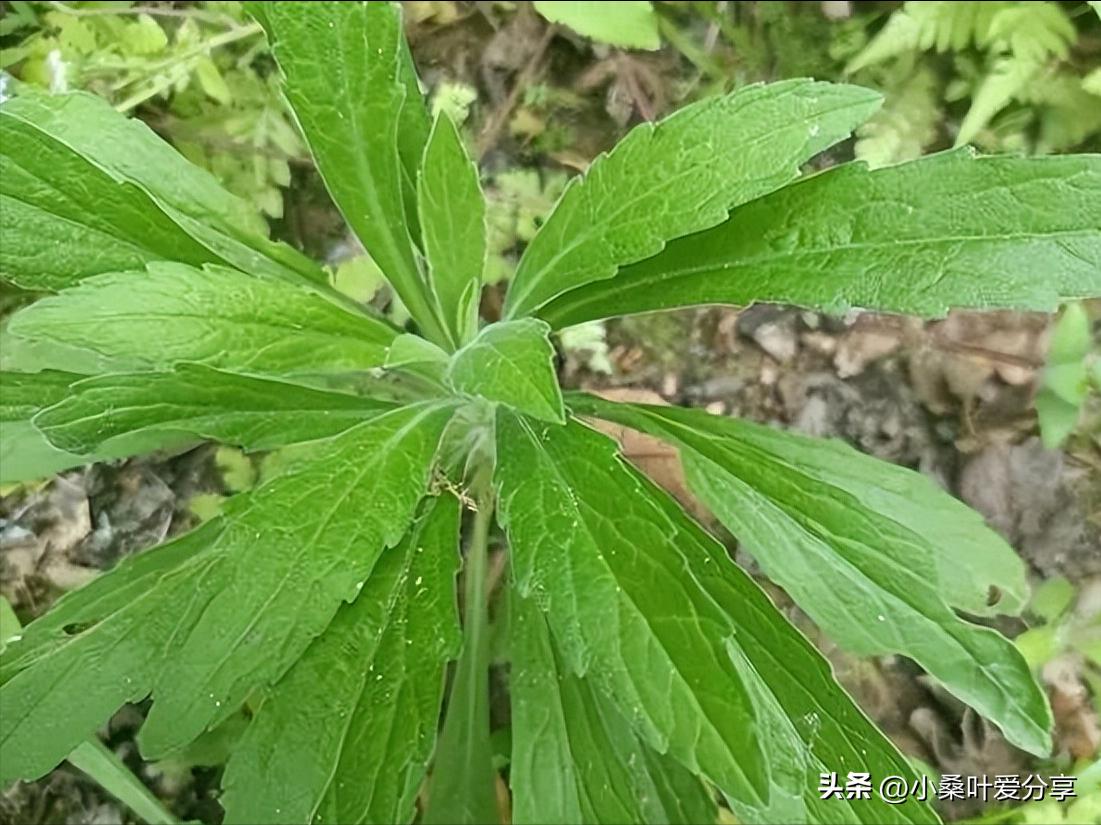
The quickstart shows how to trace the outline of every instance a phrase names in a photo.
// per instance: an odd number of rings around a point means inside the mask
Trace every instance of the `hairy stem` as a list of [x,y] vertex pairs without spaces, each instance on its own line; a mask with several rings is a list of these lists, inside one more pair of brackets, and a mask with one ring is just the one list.
[[473,488],[477,508],[464,564],[464,647],[457,666],[443,728],[438,745],[428,806],[424,818],[425,825],[448,823],[479,825],[498,822],[489,720],[489,684],[488,675],[490,652],[487,595],[487,562],[489,531],[493,521],[494,503],[492,487],[486,472],[476,479]]

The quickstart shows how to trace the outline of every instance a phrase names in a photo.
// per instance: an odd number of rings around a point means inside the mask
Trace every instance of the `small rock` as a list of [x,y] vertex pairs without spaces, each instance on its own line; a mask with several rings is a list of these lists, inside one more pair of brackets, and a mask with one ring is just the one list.
[[840,377],[846,378],[861,374],[872,363],[897,351],[902,343],[901,337],[896,333],[888,330],[853,327],[838,343],[834,363]]
[[769,355],[780,363],[788,363],[795,357],[798,348],[793,321],[789,323],[769,323],[763,324],[756,329],[752,336],[754,341]]
[[807,332],[802,337],[802,342],[809,348],[818,353],[825,355],[832,355],[836,351],[838,344],[837,339],[831,335],[819,332]]
[[736,395],[745,387],[746,383],[742,377],[726,375],[713,378],[701,383],[686,388],[686,394],[689,399],[698,402],[707,402]]
[[785,309],[765,304],[751,306],[738,316],[737,329],[740,334],[751,339],[767,354],[780,363],[787,363],[794,359],[798,351],[797,315]]

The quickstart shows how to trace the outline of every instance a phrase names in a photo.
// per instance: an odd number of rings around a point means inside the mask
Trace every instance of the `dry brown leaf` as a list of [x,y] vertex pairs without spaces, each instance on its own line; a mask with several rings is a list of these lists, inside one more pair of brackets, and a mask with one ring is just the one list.
[[1095,758],[1101,748],[1101,725],[1087,689],[1082,679],[1083,660],[1079,653],[1070,653],[1057,657],[1043,667],[1043,679],[1050,689],[1050,701],[1056,729],[1056,741],[1074,760]]
[[[697,519],[707,522],[713,521],[705,507],[695,498],[688,488],[678,452],[674,447],[653,437],[611,422],[588,418],[589,423],[596,429],[615,439],[620,445],[623,456],[656,483],[668,492]],[[594,394],[611,401],[630,403],[669,405],[665,399],[654,391],[626,388],[615,388],[604,390],[593,390]]]

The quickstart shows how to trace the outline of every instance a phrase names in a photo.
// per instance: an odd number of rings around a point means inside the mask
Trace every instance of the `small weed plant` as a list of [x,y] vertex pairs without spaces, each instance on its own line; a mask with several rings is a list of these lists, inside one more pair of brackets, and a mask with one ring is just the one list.
[[[252,4],[278,65],[284,92],[330,194],[410,315],[407,330],[333,290],[321,267],[258,231],[258,216],[144,127],[89,94],[20,94],[0,106],[3,279],[44,296],[15,313],[4,332],[4,481],[32,478],[84,463],[210,440],[252,451],[281,449],[279,468],[194,530],[133,558],[65,598],[8,644],[0,661],[0,781],[37,778],[65,760],[125,703],[152,700],[138,740],[145,759],[164,759],[242,714],[249,720],[225,764],[222,799],[227,823],[498,822],[500,775],[507,777],[514,823],[714,823],[720,801],[742,822],[935,823],[929,802],[821,793],[821,774],[917,777],[912,767],[836,683],[826,662],[712,535],[618,453],[594,419],[645,432],[677,447],[691,492],[833,641],[856,655],[905,655],[1024,750],[1043,756],[1051,749],[1051,711],[1023,656],[987,619],[1018,612],[1028,599],[1022,562],[980,517],[916,473],[869,458],[844,445],[689,409],[617,403],[559,388],[551,333],[596,319],[696,305],[780,302],[838,314],[852,308],[935,317],[952,308],[1052,310],[1063,301],[1101,295],[1101,158],[980,156],[965,148],[873,171],[858,163],[801,176],[809,159],[845,139],[879,107],[879,96],[864,88],[802,79],[749,86],[639,126],[571,183],[524,252],[497,322],[478,318],[486,254],[485,210],[477,171],[448,116],[428,117],[396,6],[383,2]],[[508,746],[490,728],[490,670],[509,692]]]

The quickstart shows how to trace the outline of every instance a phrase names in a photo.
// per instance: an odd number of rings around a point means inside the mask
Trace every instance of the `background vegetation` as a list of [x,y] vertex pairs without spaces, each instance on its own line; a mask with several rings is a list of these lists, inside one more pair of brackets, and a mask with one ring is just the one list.
[[[907,661],[853,661],[818,639],[850,690],[905,751],[937,774],[1078,773],[1080,799],[1071,804],[949,805],[943,813],[956,820],[1023,823],[1101,821],[1101,726],[1101,442],[1098,435],[1096,307],[1069,306],[1054,327],[1047,316],[956,316],[928,325],[869,315],[835,319],[778,307],[702,310],[574,328],[561,335],[563,375],[575,385],[702,406],[846,439],[867,452],[926,471],[984,513],[1029,561],[1038,588],[1028,624],[1007,627],[1050,690],[1059,727],[1054,759],[1038,765],[1010,747],[997,732],[937,693]],[[453,115],[480,161],[489,197],[493,277],[503,282],[567,180],[638,121],[655,119],[685,102],[757,81],[804,76],[848,80],[883,90],[885,105],[851,143],[815,161],[821,168],[854,156],[880,166],[968,142],[987,152],[1041,153],[1101,150],[1101,12],[1086,2],[699,2],[617,3],[625,17],[575,16],[560,8],[574,4],[434,1],[404,3],[409,36],[432,105]],[[142,119],[188,157],[255,204],[276,234],[328,263],[335,284],[357,300],[374,301],[400,320],[403,313],[330,204],[277,90],[274,67],[259,29],[234,2],[4,2],[0,30],[0,95],[14,94],[22,82],[56,91],[87,88]],[[92,468],[0,493],[0,588],[22,621],[42,612],[53,598],[116,560],[215,512],[222,495],[250,487],[278,455],[257,462],[224,448]],[[39,783],[3,791],[0,821],[107,821],[130,815],[68,768]],[[181,758],[143,771],[140,777],[182,817],[210,819],[217,811],[209,793],[234,730],[231,725]],[[672,459],[649,444],[628,445],[628,453],[660,482],[683,494]],[[135,708],[105,731],[108,744],[136,766],[131,738],[141,711]],[[9,309],[29,297],[6,288],[0,306]]]

